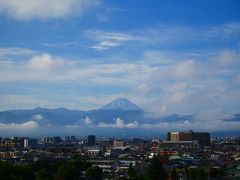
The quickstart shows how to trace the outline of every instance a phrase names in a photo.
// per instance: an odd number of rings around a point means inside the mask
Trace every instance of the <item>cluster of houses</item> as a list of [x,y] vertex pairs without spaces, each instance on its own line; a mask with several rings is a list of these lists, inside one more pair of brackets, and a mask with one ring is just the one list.
[[51,159],[72,160],[79,157],[103,169],[105,176],[110,177],[127,177],[127,171],[130,165],[138,172],[145,172],[153,155],[157,155],[162,163],[166,171],[170,173],[173,169],[177,169],[181,176],[184,177],[185,170],[191,168],[206,168],[204,169],[214,168],[223,170],[232,176],[236,177],[240,177],[240,138],[212,138],[210,141],[210,135],[207,133],[196,133],[192,131],[187,132],[174,132],[168,133],[168,140],[158,139],[146,139],[142,138],[124,139],[96,139],[96,136],[90,135],[86,138],[77,138],[74,136],[67,136],[63,139],[60,137],[46,137],[42,139],[34,139],[25,137],[5,138],[0,138],[0,159],[3,161],[8,161],[16,163],[24,163],[36,161],[40,159]]

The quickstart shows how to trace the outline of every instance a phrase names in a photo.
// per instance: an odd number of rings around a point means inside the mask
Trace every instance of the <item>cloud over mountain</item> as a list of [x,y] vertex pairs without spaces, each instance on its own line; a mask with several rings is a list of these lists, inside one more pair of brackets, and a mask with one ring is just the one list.
[[[240,127],[240,118],[239,114],[229,114],[220,109],[215,109],[199,112],[197,114],[187,115],[170,114],[165,116],[151,115],[139,108],[137,109],[132,109],[128,105],[133,103],[124,98],[123,103],[121,102],[120,103],[122,109],[118,106],[119,99],[115,100],[111,103],[109,103],[102,107],[108,107],[109,104],[117,104],[117,108],[113,108],[109,109],[101,108],[93,110],[87,111],[70,110],[62,108],[55,109],[37,108],[29,110],[12,110],[0,112],[0,127],[1,131],[0,135],[6,135],[13,131],[19,135],[28,134],[37,135],[39,132],[41,135],[58,134],[64,134],[75,133],[78,135],[82,135],[90,131],[97,134],[100,133],[107,135],[111,135],[118,132],[124,131],[125,133],[129,133],[133,135],[139,135],[139,131],[144,131],[145,135],[146,136],[152,133],[165,133],[168,131],[187,130],[191,129],[199,131],[207,131],[220,134],[223,133],[229,133],[237,131]],[[122,102],[123,98],[119,98]]]

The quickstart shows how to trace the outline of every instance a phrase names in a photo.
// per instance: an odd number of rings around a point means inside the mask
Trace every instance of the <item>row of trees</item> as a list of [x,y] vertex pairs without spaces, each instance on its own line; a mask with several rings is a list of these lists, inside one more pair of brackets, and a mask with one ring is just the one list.
[[4,162],[0,162],[0,179],[17,180],[56,180],[54,179],[61,180],[75,180],[80,179],[84,176],[83,175],[82,172],[86,172],[85,176],[83,177],[87,177],[87,179],[96,180],[101,180],[103,175],[103,172],[101,168],[92,166],[90,163],[80,160],[71,161],[67,162],[64,161],[42,160],[31,164],[21,165],[17,165],[10,163]]
[[153,157],[147,169],[146,173],[145,173],[138,175],[132,166],[131,164],[129,167],[128,172],[128,176],[130,180],[166,180],[168,176],[158,157],[154,156]]

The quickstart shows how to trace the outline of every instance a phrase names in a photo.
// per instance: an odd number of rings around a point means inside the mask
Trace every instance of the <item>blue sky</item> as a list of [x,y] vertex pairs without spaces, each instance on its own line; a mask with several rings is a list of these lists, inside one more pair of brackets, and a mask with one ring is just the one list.
[[174,113],[185,114],[194,114],[199,113],[203,119],[217,115],[223,117],[230,114],[239,113],[240,101],[240,2],[236,0],[189,1],[185,0],[177,1],[163,1],[155,0],[151,1],[135,0],[108,1],[98,0],[40,0],[0,0],[0,110],[15,109],[25,109],[39,107],[55,108],[60,107],[85,110],[97,108],[119,97],[126,97],[146,110],[161,115]]

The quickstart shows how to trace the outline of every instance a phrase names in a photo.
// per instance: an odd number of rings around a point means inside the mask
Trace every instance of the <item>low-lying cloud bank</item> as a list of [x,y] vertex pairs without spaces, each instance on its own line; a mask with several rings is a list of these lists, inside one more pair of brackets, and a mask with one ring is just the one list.
[[112,123],[108,123],[102,122],[96,124],[88,117],[84,118],[84,123],[73,124],[69,125],[58,126],[54,126],[50,124],[44,125],[39,124],[39,114],[35,119],[21,124],[17,124],[13,123],[9,124],[0,123],[0,136],[28,135],[35,136],[59,135],[63,135],[70,134],[80,136],[84,136],[90,133],[99,134],[109,136],[113,136],[123,132],[126,134],[130,134],[133,136],[138,136],[140,132],[142,136],[148,135],[154,133],[158,135],[164,134],[169,131],[186,131],[191,129],[195,131],[201,131],[214,133],[229,132],[237,132],[240,128],[240,122],[238,121],[219,120],[209,121],[192,120],[192,121],[187,120],[179,122],[167,122],[145,123],[141,123],[134,121],[129,123],[125,123],[124,120],[118,117]]
[[1,123],[0,121],[0,136],[32,136],[32,135],[35,136],[39,133],[36,132],[43,127],[40,127],[38,123],[34,121],[27,121],[23,123]]
[[31,130],[35,129],[39,127],[38,123],[34,121],[27,121],[27,122],[20,124],[12,123],[8,124],[0,123],[0,130],[21,130],[19,131]]

